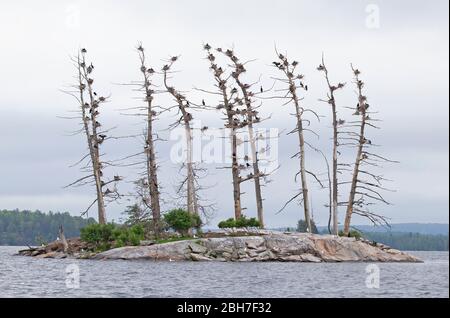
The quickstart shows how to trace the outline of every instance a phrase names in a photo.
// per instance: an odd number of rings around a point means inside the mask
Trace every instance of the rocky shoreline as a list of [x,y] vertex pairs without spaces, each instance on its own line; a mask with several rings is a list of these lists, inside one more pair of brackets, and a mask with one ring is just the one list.
[[84,242],[79,238],[72,238],[67,240],[68,246],[69,247],[65,247],[61,241],[55,241],[43,246],[35,247],[30,247],[30,246],[26,249],[18,251],[18,255],[23,256],[28,256],[38,258],[46,258],[61,259],[65,258],[88,259],[94,257],[97,253],[92,252],[93,246]]
[[419,258],[391,248],[382,244],[351,238],[328,235],[318,235],[303,233],[260,232],[258,235],[213,237],[179,241],[161,244],[148,243],[143,246],[131,246],[112,249],[98,254],[87,252],[89,246],[73,248],[77,243],[82,246],[83,242],[69,240],[69,252],[60,251],[57,242],[41,248],[20,251],[18,255],[33,256],[40,258],[64,258],[69,257],[102,260],[142,260],[165,261],[206,261],[229,262],[310,262],[314,263],[329,262],[422,262]]

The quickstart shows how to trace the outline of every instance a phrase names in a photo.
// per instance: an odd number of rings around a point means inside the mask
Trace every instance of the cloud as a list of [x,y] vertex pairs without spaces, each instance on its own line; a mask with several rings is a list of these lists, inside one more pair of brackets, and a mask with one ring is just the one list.
[[[143,41],[153,66],[159,69],[170,55],[181,54],[174,83],[194,100],[205,98],[213,105],[215,98],[205,96],[194,90],[193,86],[212,89],[212,80],[200,46],[207,41],[216,46],[233,46],[243,59],[258,59],[249,65],[248,81],[261,79],[264,87],[270,87],[277,72],[269,67],[274,57],[274,45],[299,61],[311,89],[303,102],[326,117],[314,125],[322,135],[320,140],[310,137],[312,142],[329,154],[330,148],[329,109],[317,99],[325,97],[326,92],[322,75],[315,70],[324,51],[333,81],[346,81],[351,88],[350,62],[355,63],[363,72],[371,105],[380,112],[383,130],[371,132],[372,138],[384,146],[379,150],[402,163],[386,168],[386,176],[395,180],[391,185],[398,193],[388,195],[396,206],[380,208],[394,220],[448,222],[448,1],[434,1],[432,5],[422,1],[276,1],[240,1],[214,2],[202,0],[194,2],[172,1],[135,1],[131,3],[112,1],[47,1],[39,4],[32,1],[2,3],[0,21],[2,48],[0,55],[1,78],[0,157],[0,208],[13,208],[70,211],[76,215],[90,203],[90,188],[65,190],[61,187],[81,176],[77,170],[67,168],[84,154],[86,149],[81,136],[67,137],[67,133],[78,128],[77,122],[56,118],[71,115],[76,106],[75,101],[60,92],[73,83],[74,70],[69,58],[81,47],[86,45],[96,67],[96,87],[102,95],[112,94],[112,102],[106,105],[102,121],[108,127],[118,126],[115,135],[139,134],[143,127],[139,119],[122,116],[120,109],[138,105],[137,95],[127,86],[117,85],[139,79],[139,69],[134,48],[138,41]],[[273,177],[273,182],[264,187],[266,218],[270,226],[293,225],[302,215],[301,208],[294,205],[281,214],[275,214],[300,186],[292,180],[299,164],[291,157],[297,142],[294,136],[283,136],[279,146],[280,169]],[[218,170],[209,165],[210,175],[204,182],[217,185],[204,194],[219,207],[213,223],[232,214],[231,178],[228,171]],[[170,143],[160,143],[158,149],[167,208],[173,206],[172,198],[179,169],[169,161]],[[274,101],[265,101],[260,112],[273,117],[262,126],[289,130],[295,126],[289,105],[282,107]],[[117,159],[140,150],[139,139],[112,141],[104,149],[108,158]],[[327,222],[326,192],[312,184],[316,220],[323,225]],[[380,10],[380,29],[367,29],[365,22],[367,17],[366,6],[371,3],[378,5]],[[349,88],[337,96],[341,116],[348,119],[349,113],[342,107],[355,105],[354,91]],[[210,127],[221,126],[219,113],[210,112],[195,115]],[[307,160],[312,170],[324,172],[323,160],[317,154],[309,151]],[[255,212],[251,184],[245,186],[244,202],[252,216]],[[126,175],[128,183],[138,175],[138,169],[116,168],[107,173]],[[176,119],[173,113],[155,124],[162,131]],[[117,219],[127,202],[110,206],[110,216]],[[352,162],[354,153],[349,149],[341,159]],[[168,106],[171,102],[167,96],[158,96],[158,102]],[[120,187],[125,192],[132,190],[131,182]]]

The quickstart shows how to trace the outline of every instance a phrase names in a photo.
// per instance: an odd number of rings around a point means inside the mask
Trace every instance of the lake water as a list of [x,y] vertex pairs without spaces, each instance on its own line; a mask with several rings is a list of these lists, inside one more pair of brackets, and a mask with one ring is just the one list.
[[[321,264],[299,263],[214,263],[131,261],[113,261],[36,259],[29,257],[13,256],[20,248],[0,246],[0,297],[183,297],[218,297],[222,298],[233,297],[284,297],[425,297],[449,297],[449,252],[412,252],[426,262],[418,264],[401,263],[378,263],[379,273],[379,288],[368,288],[366,282],[369,276],[375,280],[368,279],[371,287],[377,287],[377,268],[368,267],[368,263],[335,263]],[[75,278],[79,269],[79,281]],[[371,274],[366,273],[368,269],[372,270]]]

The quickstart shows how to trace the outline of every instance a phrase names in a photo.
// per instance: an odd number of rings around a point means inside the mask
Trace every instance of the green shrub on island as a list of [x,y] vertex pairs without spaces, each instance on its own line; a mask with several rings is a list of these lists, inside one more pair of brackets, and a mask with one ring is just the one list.
[[189,212],[182,209],[174,209],[164,214],[164,220],[167,224],[168,227],[178,232],[184,236],[188,236],[189,230],[196,228],[198,232],[202,225],[202,221],[199,215],[189,213]]
[[224,221],[221,221],[218,225],[218,227],[222,229],[227,228],[251,228],[260,227],[260,222],[255,218],[247,218],[246,216],[242,215],[240,218],[236,219],[231,218]]
[[91,224],[81,229],[80,234],[81,240],[94,245],[94,249],[98,251],[103,251],[112,248],[127,246],[135,246],[139,245],[140,241],[144,239],[144,229],[142,225],[126,226],[111,223],[107,224]]
[[130,227],[122,226],[118,227],[113,231],[113,235],[115,242],[115,247],[132,246],[136,246],[140,244],[140,241],[144,239],[144,227],[139,224]]
[[91,224],[85,227],[80,230],[80,237],[82,241],[93,244],[97,246],[105,242],[109,242],[113,241],[113,232],[116,226],[117,225],[111,224],[100,224],[94,223],[96,224]]
[[232,228],[236,227],[236,224],[235,219],[231,218],[228,219],[220,222],[219,221],[218,227],[222,229],[225,228]]
[[339,231],[339,236],[344,237],[342,236],[352,237],[358,240],[360,240],[363,236],[361,232],[357,230],[351,230],[348,235],[345,235],[343,231]]

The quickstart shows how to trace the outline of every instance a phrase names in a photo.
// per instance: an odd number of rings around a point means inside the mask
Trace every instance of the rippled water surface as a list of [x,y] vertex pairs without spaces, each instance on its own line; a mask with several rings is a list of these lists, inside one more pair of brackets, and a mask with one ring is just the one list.
[[[366,287],[366,267],[370,264],[356,263],[320,264],[298,263],[195,263],[191,262],[179,263],[173,262],[66,260],[38,259],[13,255],[21,248],[0,246],[0,297],[247,297],[251,298],[256,297],[449,297],[449,252],[412,252],[426,262],[418,264],[378,264],[380,271],[380,287],[371,289]],[[70,264],[77,264],[80,274],[80,288],[67,288],[66,283],[67,278],[66,269]]]

